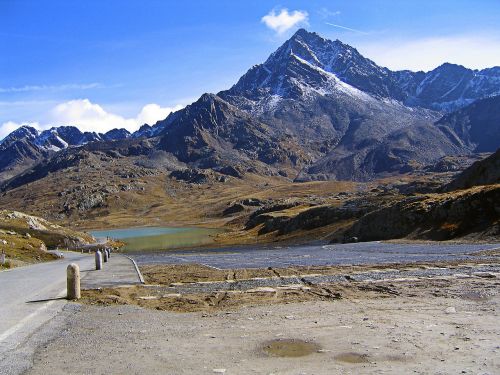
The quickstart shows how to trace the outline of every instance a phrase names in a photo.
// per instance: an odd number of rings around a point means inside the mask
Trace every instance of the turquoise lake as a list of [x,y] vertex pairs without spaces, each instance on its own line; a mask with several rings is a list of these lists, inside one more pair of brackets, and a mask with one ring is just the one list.
[[141,227],[137,228],[130,228],[95,231],[88,232],[98,239],[108,237],[125,242],[126,245],[121,249],[130,252],[157,251],[168,250],[209,244],[214,241],[212,236],[222,231],[218,229],[202,228],[187,228],[165,227]]

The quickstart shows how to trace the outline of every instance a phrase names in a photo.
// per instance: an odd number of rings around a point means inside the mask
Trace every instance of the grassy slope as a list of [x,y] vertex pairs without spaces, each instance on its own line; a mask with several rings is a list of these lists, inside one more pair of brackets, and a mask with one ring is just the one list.
[[56,256],[46,251],[47,247],[52,247],[64,245],[64,239],[68,239],[85,243],[92,242],[92,237],[84,233],[74,231],[49,222],[43,219],[14,211],[4,210],[0,210],[0,250],[6,251],[6,256],[9,261],[6,265],[8,267],[31,263],[56,259]]
[[[0,207],[27,212],[36,215],[46,217],[53,221],[76,228],[85,228],[89,229],[152,225],[193,225],[215,227],[221,227],[228,221],[220,215],[230,202],[249,197],[263,199],[300,198],[314,196],[325,197],[341,191],[357,190],[358,184],[347,182],[315,182],[298,184],[281,177],[260,176],[255,174],[246,174],[244,179],[231,178],[225,183],[213,181],[200,185],[184,183],[168,177],[168,172],[156,170],[151,174],[149,170],[135,166],[130,159],[120,159],[100,166],[90,166],[82,165],[51,174],[44,178],[7,192],[0,196]],[[114,191],[106,194],[106,205],[89,210],[80,210],[65,211],[64,202],[74,200],[74,196],[64,193],[70,188],[85,186],[88,191],[103,190],[110,186],[119,187]],[[129,171],[135,177],[123,177],[123,170]],[[129,190],[121,190],[120,186],[134,186]]]

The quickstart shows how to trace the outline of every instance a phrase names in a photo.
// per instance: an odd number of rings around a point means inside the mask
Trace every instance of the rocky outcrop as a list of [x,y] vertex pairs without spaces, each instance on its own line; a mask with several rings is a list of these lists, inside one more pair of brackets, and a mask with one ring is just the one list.
[[245,210],[245,206],[243,204],[239,203],[233,203],[223,211],[223,216],[229,216],[234,215],[234,214],[243,212]]
[[86,244],[94,241],[93,237],[83,232],[79,232],[57,225],[42,218],[15,211],[5,210],[0,210],[0,230],[7,234],[12,233],[21,235],[28,239],[34,238],[42,241],[39,247],[43,244],[43,248],[47,247],[52,248],[58,246],[62,246],[69,241],[75,244]]
[[303,203],[297,202],[293,202],[270,205],[254,212],[250,217],[246,225],[246,229],[251,229],[258,225],[262,225],[258,233],[263,234],[274,232],[278,236],[287,234],[301,230],[310,230],[334,224],[338,224],[358,218],[378,207],[378,199],[365,199],[355,198],[344,201],[339,205],[320,205],[309,207],[299,207],[300,209],[287,212],[288,209],[301,205]]
[[266,214],[284,210],[295,207],[301,204],[300,202],[296,201],[289,201],[285,200],[280,202],[271,202],[263,207],[259,208],[250,215],[246,223],[245,228],[246,230],[251,229],[255,227],[260,224],[265,223],[271,216]]
[[481,161],[476,162],[463,172],[450,183],[445,186],[444,190],[449,191],[461,189],[466,189],[474,186],[481,185],[500,184],[500,147],[495,153]]
[[194,184],[203,184],[207,183],[210,179],[209,174],[201,170],[195,169],[188,169],[184,170],[179,170],[171,172],[170,176],[178,180]]
[[391,204],[367,214],[360,219],[344,234],[344,238],[358,237],[360,241],[384,240],[402,238],[419,238],[437,240],[446,240],[469,235],[486,238],[500,236],[500,184],[486,187],[478,187],[457,192],[419,196],[408,198]]

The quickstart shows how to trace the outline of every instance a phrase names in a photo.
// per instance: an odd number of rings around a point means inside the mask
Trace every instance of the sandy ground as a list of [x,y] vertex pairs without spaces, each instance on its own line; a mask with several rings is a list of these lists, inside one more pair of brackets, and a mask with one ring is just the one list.
[[[317,287],[329,289],[336,298],[308,298],[303,302],[277,301],[276,293],[261,293],[241,304],[221,303],[193,312],[158,311],[153,308],[126,305],[89,299],[87,304],[71,304],[44,329],[54,338],[36,351],[33,366],[29,374],[334,374],[500,374],[500,329],[498,312],[500,283],[498,276],[468,277],[458,275],[454,277],[412,280],[348,283]],[[300,298],[300,291],[294,291],[295,297]],[[271,295],[273,300],[265,301]]]

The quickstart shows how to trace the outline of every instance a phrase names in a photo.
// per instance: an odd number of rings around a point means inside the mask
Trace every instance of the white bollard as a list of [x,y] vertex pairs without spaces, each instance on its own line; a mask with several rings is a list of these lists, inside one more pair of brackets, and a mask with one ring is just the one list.
[[77,300],[81,298],[80,281],[80,275],[79,266],[73,262],[72,264],[68,265],[67,270],[67,300]]
[[95,254],[95,260],[96,270],[101,270],[102,268],[102,254],[98,249]]

